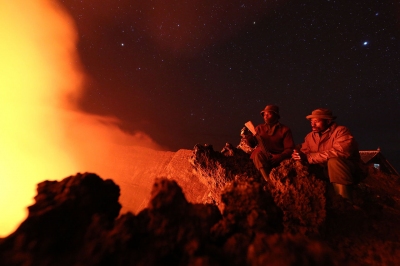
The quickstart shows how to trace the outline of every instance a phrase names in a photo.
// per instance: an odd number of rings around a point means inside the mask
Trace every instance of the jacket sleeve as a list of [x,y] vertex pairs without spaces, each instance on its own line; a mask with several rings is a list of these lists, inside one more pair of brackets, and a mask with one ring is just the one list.
[[328,159],[338,157],[345,158],[349,158],[353,152],[355,146],[354,139],[349,130],[345,127],[338,127],[331,135],[332,141],[331,139],[332,144],[330,148],[329,146],[326,150],[317,152],[305,152],[307,156],[307,159],[310,164],[314,164],[327,162]]
[[305,154],[309,154],[311,151],[310,145],[308,140],[309,138],[309,133],[305,138],[303,143],[301,144],[299,149],[300,149],[301,152]]
[[282,161],[284,159],[290,158],[292,153],[293,153],[294,146],[295,146],[291,130],[289,128],[285,133],[283,141],[284,149],[282,153],[281,152],[281,157]]

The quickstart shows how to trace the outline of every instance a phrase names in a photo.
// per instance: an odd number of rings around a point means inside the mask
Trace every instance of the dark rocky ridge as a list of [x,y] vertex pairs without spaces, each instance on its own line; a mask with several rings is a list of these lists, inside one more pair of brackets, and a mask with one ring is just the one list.
[[118,216],[121,207],[118,201],[119,187],[111,180],[104,180],[91,172],[68,177],[61,181],[45,181],[39,184],[35,204],[29,207],[29,216],[14,233],[0,240],[0,265],[344,265],[398,265],[400,261],[400,238],[399,178],[371,171],[369,176],[355,188],[355,202],[359,207],[355,208],[333,192],[327,181],[313,173],[308,166],[289,160],[282,162],[280,166],[271,172],[272,182],[265,184],[245,153],[230,146],[218,153],[209,146],[195,145],[191,162],[196,172],[206,180],[210,190],[210,196],[205,204],[189,203],[176,181],[164,178],[155,179],[148,206],[136,215],[130,212]]

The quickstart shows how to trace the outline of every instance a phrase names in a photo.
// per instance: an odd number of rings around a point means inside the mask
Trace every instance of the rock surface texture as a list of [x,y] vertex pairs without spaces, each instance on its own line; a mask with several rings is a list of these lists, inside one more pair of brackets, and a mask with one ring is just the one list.
[[0,241],[0,265],[400,265],[400,207],[399,178],[371,171],[368,177],[355,187],[354,204],[349,203],[334,193],[328,181],[316,174],[306,165],[289,160],[283,162],[270,173],[271,182],[265,183],[252,164],[247,154],[228,145],[221,152],[217,152],[209,145],[198,145],[189,153],[185,150],[161,158],[163,166],[159,176],[152,176],[152,186],[149,190],[147,205],[136,214],[131,211],[122,212],[120,192],[130,193],[127,179],[121,189],[117,180],[105,180],[90,172],[68,177],[59,182],[47,181],[38,184],[35,204],[29,207],[29,216],[15,232]]

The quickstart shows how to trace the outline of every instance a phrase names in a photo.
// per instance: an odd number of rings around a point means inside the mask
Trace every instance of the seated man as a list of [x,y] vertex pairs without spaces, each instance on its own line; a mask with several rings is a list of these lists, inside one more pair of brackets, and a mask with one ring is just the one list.
[[336,118],[329,109],[320,108],[313,111],[311,115],[306,116],[306,119],[310,120],[311,124],[312,130],[305,138],[304,142],[301,146],[300,150],[293,150],[292,158],[296,160],[302,160],[312,164],[321,166],[332,184],[336,193],[349,200],[352,201],[351,185],[358,182],[358,175],[361,171],[360,167],[362,163],[359,152],[357,143],[347,127],[338,125],[334,121]]
[[257,142],[258,144],[256,148],[251,154],[251,158],[255,165],[262,175],[264,179],[268,182],[269,178],[269,174],[272,168],[277,166],[282,160],[290,158],[294,147],[294,143],[291,130],[286,126],[280,123],[279,107],[275,105],[267,105],[264,110],[260,111],[265,123],[255,127],[255,134],[248,142]]

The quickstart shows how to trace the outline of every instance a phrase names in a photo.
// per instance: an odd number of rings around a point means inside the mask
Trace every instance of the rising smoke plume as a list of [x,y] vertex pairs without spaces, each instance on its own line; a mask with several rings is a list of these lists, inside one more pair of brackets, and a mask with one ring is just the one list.
[[67,13],[56,1],[46,0],[25,1],[21,0],[0,0],[0,109],[0,146],[0,214],[0,237],[6,236],[13,231],[26,216],[26,207],[32,204],[37,183],[46,180],[58,180],[75,173],[91,171],[112,178],[112,165],[108,164],[120,145],[139,145],[156,149],[160,147],[147,135],[140,132],[130,135],[120,130],[117,119],[86,114],[79,110],[78,104],[87,80],[76,50],[77,36],[74,22]]

